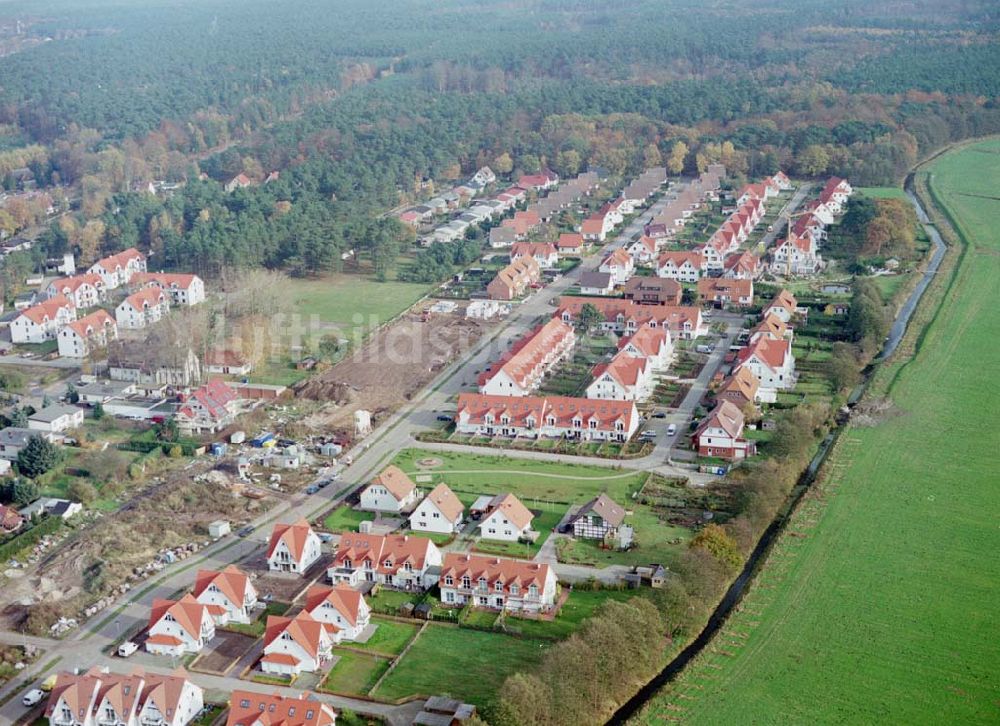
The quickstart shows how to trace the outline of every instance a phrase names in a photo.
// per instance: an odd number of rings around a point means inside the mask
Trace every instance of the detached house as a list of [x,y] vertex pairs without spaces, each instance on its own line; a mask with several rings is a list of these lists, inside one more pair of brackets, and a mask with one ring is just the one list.
[[614,281],[613,277],[610,273],[593,271],[583,271],[580,275],[579,281],[580,291],[582,295],[594,295],[605,296],[614,293]]
[[95,666],[82,673],[59,673],[49,695],[45,715],[53,726],[186,726],[200,716],[204,705],[203,690],[190,681],[185,670],[181,667],[169,675],[149,673],[137,668],[127,675],[111,673]]
[[760,385],[759,398],[765,402],[775,402],[777,390],[792,389],[796,383],[795,364],[790,341],[761,338],[740,351],[737,357],[739,366],[748,368],[757,379]]
[[513,244],[510,257],[512,262],[513,261],[523,257],[533,257],[541,269],[545,269],[552,268],[558,265],[559,256],[556,247],[552,243],[544,242],[518,242]]
[[76,319],[76,307],[65,295],[58,294],[45,301],[24,309],[12,321],[10,325],[11,339],[14,344],[35,343],[41,343],[57,338],[58,331]]
[[463,553],[448,553],[441,567],[440,586],[442,604],[459,607],[471,601],[476,607],[489,609],[536,613],[550,610],[554,605],[558,589],[557,577],[549,565],[535,562],[480,556]]
[[491,500],[478,526],[482,538],[486,539],[516,542],[523,539],[534,539],[531,525],[534,515],[513,494],[505,493],[496,496]]
[[440,482],[420,503],[409,517],[410,526],[414,531],[429,532],[444,534],[452,534],[458,531],[463,520],[464,506],[458,498],[446,484]]
[[205,289],[203,280],[198,275],[171,273],[137,273],[129,283],[135,287],[155,287],[167,294],[174,305],[183,306],[193,306],[205,301]]
[[819,254],[815,238],[809,235],[797,235],[794,231],[788,238],[780,240],[772,252],[773,261],[772,270],[777,274],[800,276],[815,275],[822,267],[822,258]]
[[263,655],[260,662],[261,670],[266,673],[285,675],[298,675],[303,672],[313,673],[319,670],[330,660],[334,641],[331,631],[325,624],[315,619],[307,612],[303,611],[294,617],[267,616]]
[[176,656],[181,656],[187,653],[200,653],[205,644],[215,637],[215,620],[212,614],[222,615],[222,610],[216,606],[205,605],[197,601],[193,595],[187,594],[177,601],[162,599],[154,599],[148,627],[148,636],[145,643],[146,650],[152,654]]
[[742,411],[747,410],[747,406],[753,406],[760,400],[759,395],[760,384],[757,378],[748,368],[739,367],[729,377],[724,380],[716,394],[716,399],[729,401]]
[[168,314],[170,305],[169,299],[165,293],[157,288],[145,288],[128,296],[115,310],[115,316],[118,326],[125,329],[140,329],[157,322]]
[[418,491],[413,481],[400,469],[394,465],[390,465],[374,478],[362,492],[360,499],[360,509],[381,512],[399,513],[410,509],[417,501]]
[[122,252],[103,258],[95,263],[88,269],[88,273],[98,274],[104,282],[105,288],[109,290],[116,289],[123,285],[127,285],[135,274],[146,272],[146,257],[133,247]]
[[37,411],[28,418],[28,426],[31,430],[49,433],[59,433],[82,426],[84,422],[84,410],[76,406],[67,404],[52,404]]
[[649,361],[652,372],[662,372],[668,368],[673,354],[673,348],[671,336],[668,329],[643,326],[634,333],[619,339],[618,346],[619,352],[627,354],[637,358],[643,358]]
[[622,248],[618,248],[613,251],[602,260],[598,269],[599,271],[611,274],[614,285],[624,285],[634,273],[635,267],[635,263],[631,256]]
[[334,587],[318,586],[311,587],[307,592],[304,610],[314,619],[325,624],[332,633],[336,643],[357,640],[370,623],[370,609],[359,591],[344,584],[339,584]]
[[203,605],[221,608],[225,613],[226,622],[249,623],[258,600],[257,593],[248,576],[235,566],[231,565],[220,571],[210,570],[199,570],[197,574],[193,594],[197,601]]
[[755,255],[745,251],[740,253],[730,255],[725,258],[724,265],[724,272],[723,277],[730,279],[756,279],[762,273],[762,267],[760,263],[760,259]]
[[326,572],[330,581],[355,586],[362,582],[375,582],[381,585],[403,590],[426,590],[436,583],[436,571],[441,563],[441,552],[429,538],[409,535],[382,535],[343,533],[341,537],[333,564]]
[[573,533],[575,537],[582,538],[603,540],[607,538],[614,538],[623,522],[626,514],[625,509],[616,503],[606,495],[602,494],[583,505],[575,515],[573,521]]
[[704,259],[699,252],[669,251],[662,254],[659,258],[657,266],[657,276],[682,282],[693,283],[700,279],[704,266]]
[[764,309],[762,313],[765,317],[770,314],[775,315],[785,323],[789,323],[794,315],[798,312],[798,307],[797,300],[791,292],[786,289],[782,289]]
[[701,423],[696,430],[694,435],[699,455],[718,457],[733,460],[740,460],[755,454],[755,443],[743,438],[744,418],[742,411],[729,401],[723,400],[716,407]]
[[239,411],[239,397],[235,390],[221,380],[215,379],[197,388],[182,398],[182,403],[176,414],[176,420],[179,428],[185,432],[198,433],[206,432],[213,433],[224,428],[233,422]]
[[652,393],[654,386],[651,362],[645,358],[633,356],[623,351],[616,354],[609,362],[597,364],[591,371],[594,380],[586,389],[587,398],[607,400],[634,401],[643,401]]
[[646,236],[641,237],[627,246],[627,252],[633,259],[637,265],[647,265],[651,264],[657,260],[658,245],[656,239]]
[[582,234],[576,233],[561,233],[555,245],[559,254],[564,255],[571,255],[580,254],[583,250],[585,244]]
[[236,690],[231,693],[229,704],[229,715],[225,726],[335,726],[337,712],[330,706],[305,693],[301,697],[285,696],[278,693],[268,694],[245,690]]
[[107,347],[110,341],[117,340],[118,336],[117,324],[110,314],[104,310],[98,310],[94,312],[68,324],[59,331],[57,338],[59,355],[63,357],[85,358],[93,351]]
[[304,573],[321,557],[321,541],[305,519],[301,519],[292,524],[275,524],[270,539],[267,555],[268,570],[282,572]]

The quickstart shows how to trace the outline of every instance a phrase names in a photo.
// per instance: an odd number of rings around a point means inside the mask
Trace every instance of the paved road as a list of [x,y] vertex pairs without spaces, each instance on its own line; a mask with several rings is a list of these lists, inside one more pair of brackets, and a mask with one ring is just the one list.
[[773,229],[765,234],[761,239],[757,248],[758,254],[762,253],[768,249],[779,235],[784,235],[786,231],[786,222],[779,216],[786,213],[791,214],[795,212],[803,202],[813,188],[811,184],[803,183],[796,191],[791,198],[782,209],[777,220],[773,224]]

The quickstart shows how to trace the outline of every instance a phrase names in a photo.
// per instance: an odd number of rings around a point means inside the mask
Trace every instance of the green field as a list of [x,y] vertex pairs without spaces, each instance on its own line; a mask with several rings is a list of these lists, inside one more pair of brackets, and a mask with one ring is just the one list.
[[488,702],[507,676],[517,671],[530,671],[544,653],[548,643],[544,641],[483,632],[442,625],[430,625],[418,638],[407,653],[373,695],[381,698],[396,699],[415,694],[434,695],[446,694],[483,706]]
[[324,525],[327,531],[334,532],[341,532],[345,531],[356,532],[360,522],[374,520],[375,514],[371,512],[364,512],[356,510],[346,505],[342,505],[336,509],[325,518]]
[[338,649],[334,653],[339,659],[335,664],[322,684],[321,689],[337,693],[363,695],[367,695],[368,691],[374,686],[380,676],[388,669],[390,661],[386,659]]
[[292,311],[306,317],[316,314],[320,321],[346,327],[362,324],[367,325],[372,316],[377,324],[385,322],[409,307],[427,292],[427,285],[393,281],[379,282],[368,276],[353,274],[332,274],[321,278],[293,279],[288,280],[288,294]]
[[375,616],[371,618],[371,623],[378,626],[375,631],[366,643],[349,643],[350,647],[392,656],[398,655],[415,635],[420,627],[418,623],[410,623],[400,622]]
[[1000,271],[1000,200],[1000,141],[993,140],[950,152],[934,162],[930,170],[932,187],[960,225],[971,245],[952,277],[942,273],[935,284],[947,287],[913,360],[882,373],[899,413],[873,428],[851,428],[843,435],[821,485],[822,493],[805,501],[745,601],[710,649],[651,705],[640,722],[731,723],[994,723],[1000,720],[996,667],[1000,660],[1000,620],[997,616],[1000,486],[993,455],[1000,447],[997,339],[1000,333],[995,297]]
[[[430,475],[431,481],[417,481],[421,487],[430,488],[442,480],[456,491],[495,493],[510,491],[520,498],[527,506],[532,507],[532,500],[566,503],[582,503],[604,492],[622,504],[644,483],[647,473],[595,466],[510,458],[501,456],[405,449],[391,461],[412,477]],[[429,458],[441,460],[441,465],[431,468],[418,467],[416,461]]]

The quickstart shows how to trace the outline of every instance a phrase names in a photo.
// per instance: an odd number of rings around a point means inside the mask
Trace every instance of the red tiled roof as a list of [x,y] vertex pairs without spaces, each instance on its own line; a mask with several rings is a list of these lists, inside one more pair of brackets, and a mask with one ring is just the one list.
[[311,656],[315,658],[318,654],[322,636],[326,629],[324,624],[313,618],[308,612],[302,611],[292,618],[279,616],[269,615],[267,619],[264,640],[265,648],[281,635],[286,632]]
[[303,518],[291,524],[275,524],[271,534],[267,555],[269,559],[280,541],[284,541],[292,557],[297,560],[301,560],[308,537],[313,531],[307,520]]
[[790,350],[790,342],[784,339],[778,340],[766,337],[762,337],[739,352],[737,360],[742,364],[754,356],[772,369],[778,369],[783,365]]
[[554,417],[556,426],[570,428],[574,419],[578,417],[586,426],[588,421],[595,420],[598,430],[615,431],[615,423],[621,420],[626,431],[631,429],[634,419],[638,415],[632,402],[556,396],[537,396],[513,397],[461,392],[459,396],[456,417],[466,412],[471,422],[477,424],[485,422],[486,414],[492,414],[495,422],[499,422],[502,416],[508,416],[514,425],[525,426],[528,419],[533,419],[536,428],[547,424],[549,417]]
[[592,370],[592,377],[596,379],[605,374],[609,375],[623,387],[635,386],[639,380],[641,374],[646,368],[648,364],[646,359],[636,357],[624,352],[620,352],[613,357],[610,362],[597,364]]
[[489,372],[481,374],[479,378],[479,386],[484,385],[502,371],[523,388],[530,387],[530,378],[549,352],[564,344],[566,340],[576,337],[572,327],[557,318],[552,318],[545,324],[536,328],[520,339],[515,345]]
[[130,282],[133,284],[142,285],[155,284],[162,288],[189,289],[198,278],[195,274],[179,273],[164,273],[148,272],[135,274]]
[[[348,560],[357,565],[369,558],[377,571],[384,574],[396,574],[406,563],[410,564],[413,570],[423,570],[429,553],[434,546],[431,540],[424,537],[405,535],[380,535],[353,533],[343,533],[333,561],[338,565]],[[387,560],[391,562],[390,566],[384,565]]]
[[323,586],[313,586],[307,591],[305,610],[311,614],[325,602],[329,602],[351,625],[356,625],[363,600],[360,592],[343,583],[339,583],[333,587]]
[[109,328],[114,328],[116,324],[114,319],[106,310],[98,310],[68,324],[68,326],[82,338],[87,338],[98,330],[103,330]]
[[130,306],[135,310],[140,312],[149,307],[154,307],[167,301],[165,293],[155,287],[151,287],[140,290],[128,296],[123,302]]
[[414,482],[398,467],[394,465],[389,465],[371,480],[371,485],[377,485],[383,487],[398,501],[402,501],[412,493],[416,488]]
[[703,431],[710,427],[723,429],[732,439],[739,438],[742,434],[744,426],[744,415],[736,405],[726,399],[719,402],[715,409],[703,420],[696,430],[695,435],[700,436]]
[[230,710],[226,726],[251,726],[264,717],[268,726],[333,726],[336,719],[336,713],[332,707],[305,693],[300,697],[284,696],[279,693],[269,695],[247,690],[234,690],[229,697]]
[[451,576],[457,582],[467,575],[474,584],[482,577],[486,579],[489,591],[494,591],[497,581],[507,588],[512,584],[517,584],[523,593],[530,586],[535,584],[540,590],[544,587],[549,574],[549,565],[530,561],[517,560],[450,552],[444,555],[441,577]]
[[75,309],[74,304],[64,295],[60,293],[42,302],[25,309],[19,313],[38,325],[43,325],[47,321],[55,320],[60,309],[64,308]]
[[210,586],[214,584],[229,601],[237,607],[242,607],[246,599],[246,595],[251,587],[249,577],[233,564],[220,571],[212,570],[199,570],[196,575],[196,579],[193,594],[197,598]]
[[148,627],[152,627],[169,613],[178,624],[182,628],[194,639],[199,639],[201,631],[201,626],[207,615],[206,606],[200,603],[190,594],[186,594],[181,599],[176,601],[158,598],[153,601]]

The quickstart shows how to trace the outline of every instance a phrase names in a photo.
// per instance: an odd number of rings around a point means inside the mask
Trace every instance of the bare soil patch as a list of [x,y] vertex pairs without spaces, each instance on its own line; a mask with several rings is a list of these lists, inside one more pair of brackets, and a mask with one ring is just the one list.
[[219,675],[223,675],[256,644],[257,639],[251,636],[229,631],[217,630],[216,636],[208,647],[191,665],[192,670]]

